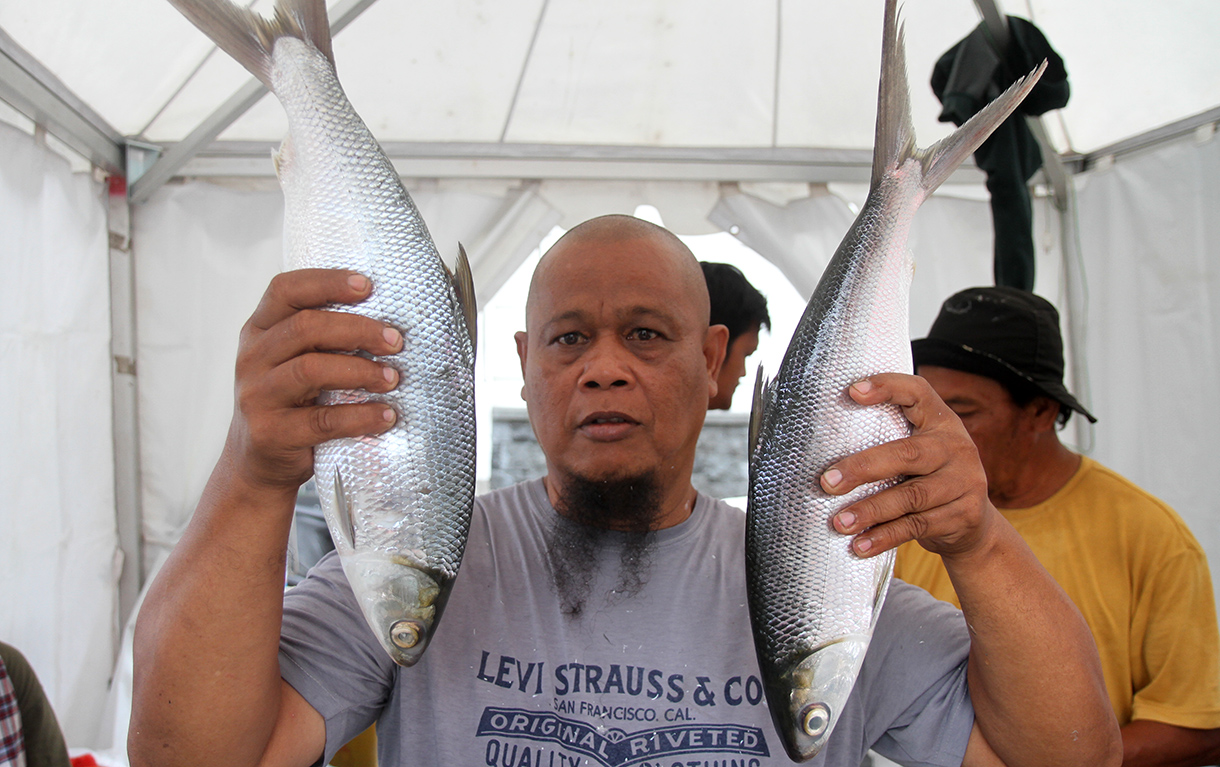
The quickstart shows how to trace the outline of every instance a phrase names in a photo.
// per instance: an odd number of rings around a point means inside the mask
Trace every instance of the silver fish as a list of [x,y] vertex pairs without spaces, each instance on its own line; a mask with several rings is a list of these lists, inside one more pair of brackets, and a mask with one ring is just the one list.
[[288,114],[289,133],[274,160],[285,196],[286,268],[349,268],[368,276],[375,289],[360,305],[329,307],[369,316],[399,329],[405,340],[401,353],[374,359],[398,369],[401,384],[387,395],[350,391],[325,392],[318,400],[324,404],[377,401],[391,405],[399,416],[393,428],[380,436],[330,441],[315,448],[315,473],[322,505],[346,575],[368,623],[393,661],[404,666],[416,663],[431,638],[460,565],[470,521],[475,485],[474,338],[476,303],[465,253],[459,253],[455,277],[444,265],[420,215],[387,157],[347,100],[336,75],[324,0],[278,0],[271,20],[225,0],[169,0],[178,9],[273,91]]
[[916,147],[911,123],[903,41],[896,0],[887,0],[872,181],[867,201],[827,267],[792,338],[775,380],[758,379],[751,422],[751,452],[746,549],[748,592],[751,622],[769,708],[788,755],[797,762],[812,758],[825,746],[852,689],[888,588],[893,564],[893,552],[862,560],[850,549],[850,537],[833,531],[830,520],[837,511],[900,481],[877,482],[836,498],[821,491],[820,474],[839,459],[874,445],[909,436],[912,427],[898,406],[860,407],[846,393],[851,383],[881,372],[912,372],[907,311],[912,264],[906,241],[915,210],[1023,99],[1041,74],[1041,68],[1025,77],[951,135],[925,151]]

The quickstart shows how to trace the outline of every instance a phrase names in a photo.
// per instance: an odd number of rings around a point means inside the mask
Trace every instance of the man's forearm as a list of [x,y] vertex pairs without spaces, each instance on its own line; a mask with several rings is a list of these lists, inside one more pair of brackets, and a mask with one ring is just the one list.
[[1097,652],[1089,631],[1078,611],[1007,522],[998,517],[985,546],[959,557],[946,557],[945,564],[962,604],[972,640],[969,664],[969,686],[979,728],[990,745],[1009,767],[1060,765],[1118,765],[1120,757],[1119,731],[1107,698]]
[[189,528],[150,588],[136,625],[133,709],[128,748],[133,765],[196,765],[212,763],[229,767],[255,764],[267,746],[278,712],[282,693],[278,664],[278,641],[281,620],[286,545],[294,498],[285,491],[259,493],[231,479],[223,458],[210,481]]
[[1198,767],[1220,764],[1220,729],[1202,729],[1186,728],[1149,720],[1134,720],[1121,729],[1123,744],[1123,767]]

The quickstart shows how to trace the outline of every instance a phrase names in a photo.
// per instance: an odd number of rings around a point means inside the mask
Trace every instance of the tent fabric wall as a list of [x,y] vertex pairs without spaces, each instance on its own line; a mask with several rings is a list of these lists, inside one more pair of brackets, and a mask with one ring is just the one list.
[[[722,197],[708,218],[778,267],[806,300],[811,296],[822,273],[854,219],[867,188],[837,184],[781,206],[726,184]],[[989,205],[985,195],[950,189],[926,199],[913,221],[907,242],[914,259],[910,311],[911,337],[921,337],[931,325],[944,298],[967,287],[992,284],[992,231]],[[1036,226],[1040,232],[1036,249],[1038,272],[1036,291],[1053,298],[1058,295],[1062,260],[1058,240],[1058,221],[1045,198],[1036,201]]]
[[[5,248],[0,328],[5,433],[33,436],[9,442],[0,480],[18,489],[18,503],[5,507],[4,601],[0,621],[9,640],[37,648],[31,655],[66,723],[72,745],[89,745],[114,651],[115,541],[110,430],[105,211],[98,187],[18,131],[0,131],[0,204]],[[1220,560],[1220,531],[1207,503],[1209,443],[1220,424],[1220,408],[1210,394],[1220,388],[1217,252],[1216,191],[1208,183],[1220,170],[1220,141],[1171,143],[1078,179],[1076,213],[1089,301],[1084,309],[1086,354],[1095,382],[1089,406],[1100,416],[1094,455],[1177,507],[1215,562]],[[238,332],[281,262],[282,195],[272,183],[168,185],[132,213],[136,268],[145,562],[153,562],[171,545],[191,513],[222,444],[232,408],[232,375]],[[448,259],[454,242],[493,243],[472,254],[476,283],[502,281],[538,230],[618,200],[626,189],[568,182],[474,184],[431,182],[411,190]],[[943,298],[961,287],[990,283],[990,228],[984,199],[950,190],[927,201],[917,217],[910,244],[917,256],[910,327],[921,336]],[[675,218],[715,208],[766,255],[800,280],[793,254],[765,243],[816,242],[811,255],[823,263],[846,227],[861,190],[831,188],[834,194],[779,206],[727,189],[718,203],[701,183],[678,197]],[[1057,214],[1040,198],[1035,207],[1039,265],[1038,292],[1065,308]],[[88,662],[79,663],[81,620],[90,633]],[[652,189],[652,198],[669,221],[664,194]],[[50,415],[52,428],[35,429],[34,418]],[[96,589],[83,597],[71,589],[84,583]],[[799,217],[802,206],[830,210]]]
[[1212,135],[1201,142],[1189,137],[1116,162],[1112,167],[1077,177],[1080,242],[1087,288],[1085,349],[1092,383],[1091,410],[1098,418],[1094,456],[1175,507],[1204,546],[1215,578],[1220,571],[1220,515],[1216,514],[1215,459],[1220,431],[1220,237],[1220,189],[1220,140]]
[[[223,445],[232,412],[234,363],[240,331],[282,263],[283,194],[274,183],[242,182],[229,186],[206,182],[167,185],[146,203],[134,208],[132,241],[135,254],[143,527],[146,563],[153,563],[173,546],[190,516]],[[561,216],[531,185],[426,182],[410,190],[445,260],[452,266],[459,242],[473,244],[467,249],[481,301],[486,287],[502,284]],[[489,453],[490,442],[480,452]]]
[[89,745],[94,737],[114,659],[117,639],[117,584],[120,562],[115,517],[112,433],[108,232],[103,191],[88,175],[73,174],[65,160],[21,131],[0,123],[0,432],[3,436],[0,483],[7,493],[0,513],[0,637],[27,655],[55,708],[70,745]]

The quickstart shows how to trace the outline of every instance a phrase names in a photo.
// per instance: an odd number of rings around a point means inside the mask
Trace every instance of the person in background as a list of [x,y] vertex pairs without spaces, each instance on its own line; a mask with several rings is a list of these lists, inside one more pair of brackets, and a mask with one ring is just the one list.
[[[1026,540],[1038,558],[1083,613],[1098,645],[1109,696],[1123,736],[1124,765],[1212,765],[1220,761],[1220,649],[1211,583],[1205,554],[1179,516],[1170,507],[1091,458],[1073,452],[1059,441],[1058,431],[1075,411],[1095,423],[1095,419],[1063,385],[1064,363],[1058,313],[1046,299],[1013,287],[983,287],[961,291],[945,301],[926,338],[913,341],[914,367],[961,419],[977,448],[987,476],[989,499]],[[895,575],[953,604],[959,601],[939,558],[913,542],[899,548]]]
[[717,380],[718,390],[709,402],[709,409],[729,410],[737,386],[746,371],[745,361],[758,347],[760,329],[771,327],[766,298],[749,282],[741,271],[730,264],[702,261],[700,263],[708,289],[711,305],[710,324],[727,326],[729,333],[726,357]]
[[52,708],[34,671],[25,658],[16,648],[0,642],[0,767],[69,767],[70,761],[64,738]]

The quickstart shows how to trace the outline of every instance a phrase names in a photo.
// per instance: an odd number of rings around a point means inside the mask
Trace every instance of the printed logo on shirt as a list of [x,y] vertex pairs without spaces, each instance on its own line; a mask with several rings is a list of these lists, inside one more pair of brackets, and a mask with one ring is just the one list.
[[[653,763],[672,764],[672,756],[701,753],[726,753],[760,757],[770,756],[760,728],[732,725],[676,725],[629,732],[617,728],[605,729],[547,712],[488,707],[484,711],[477,732],[478,736],[491,737],[487,751],[489,765],[503,764],[512,766],[541,764],[542,749],[535,750],[532,762],[515,756],[504,759],[508,746],[504,738],[523,739],[562,746],[564,750],[582,754],[607,767]],[[577,764],[561,753],[564,760],[555,764]],[[748,759],[740,762],[743,767],[752,764]]]
[[[585,764],[642,767],[713,767],[757,767],[770,753],[762,728],[751,724],[725,723],[722,715],[714,722],[700,722],[700,712],[715,708],[755,707],[763,704],[762,682],[754,675],[717,680],[707,676],[618,664],[565,663],[548,670],[546,662],[525,662],[509,656],[493,656],[484,650],[476,676],[479,681],[530,696],[551,696],[551,711],[493,706],[485,707],[476,734],[486,739],[485,760],[488,767],[574,767]],[[713,760],[682,761],[685,755],[713,756]],[[623,696],[639,700],[624,702]]]

